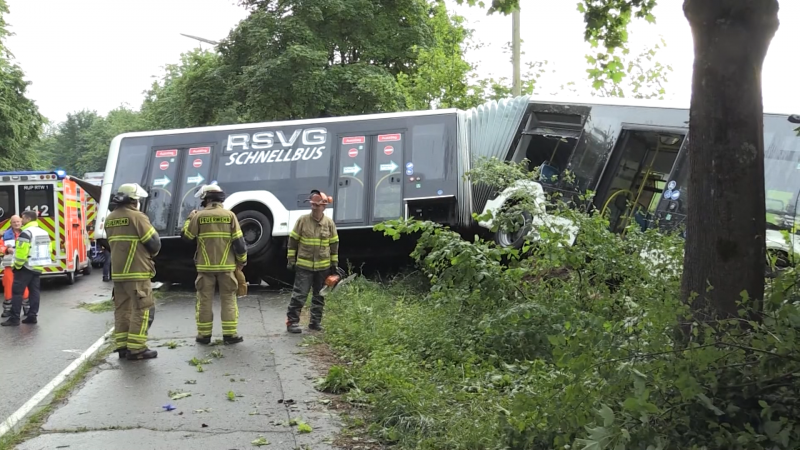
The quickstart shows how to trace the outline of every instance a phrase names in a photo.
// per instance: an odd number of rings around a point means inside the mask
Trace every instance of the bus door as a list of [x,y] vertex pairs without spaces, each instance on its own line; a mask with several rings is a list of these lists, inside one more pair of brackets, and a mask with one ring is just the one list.
[[388,220],[402,218],[404,214],[403,196],[404,145],[405,133],[395,131],[378,134],[361,134],[343,135],[339,137],[339,149],[337,157],[337,167],[336,188],[334,204],[334,219],[337,224],[352,227],[373,225]]
[[689,138],[687,134],[681,146],[674,164],[669,174],[667,183],[658,203],[654,217],[657,222],[658,228],[663,231],[672,231],[685,224],[688,208],[687,198],[688,190],[688,185],[690,173],[689,168]]
[[200,199],[193,196],[201,186],[210,183],[213,145],[193,145],[175,148],[155,149],[151,156],[149,173],[144,188],[150,195],[145,201],[144,210],[156,231],[162,236],[178,236],[188,214],[195,209],[200,209]]

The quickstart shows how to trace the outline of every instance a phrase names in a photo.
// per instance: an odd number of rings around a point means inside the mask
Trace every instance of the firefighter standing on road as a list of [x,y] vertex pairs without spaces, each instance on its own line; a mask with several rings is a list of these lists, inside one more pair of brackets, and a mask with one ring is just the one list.
[[[3,271],[3,278],[2,282],[4,289],[4,296],[2,318],[10,316],[12,294],[13,276],[13,272],[12,268],[14,259],[13,250],[16,245],[16,240],[21,232],[22,222],[21,216],[14,215],[9,219],[10,225],[0,240],[0,255],[2,255]],[[23,297],[23,314],[27,315],[29,311],[29,291],[26,287]]]
[[198,274],[195,285],[197,293],[196,319],[198,334],[195,341],[202,344],[210,344],[213,326],[213,314],[212,307],[215,288],[219,284],[221,307],[221,321],[224,344],[235,344],[243,341],[243,337],[237,334],[238,318],[237,290],[239,286],[234,272],[247,264],[247,251],[242,232],[236,215],[222,206],[226,195],[217,184],[203,185],[196,195],[202,199],[202,210],[191,213],[187,219],[182,233],[185,239],[197,240],[197,249],[195,255],[195,263]]
[[115,307],[115,339],[120,358],[125,357],[129,360],[153,359],[157,357],[157,351],[149,349],[146,344],[150,310],[155,304],[152,292],[151,279],[155,274],[154,258],[161,249],[160,237],[145,214],[138,210],[139,200],[148,196],[147,192],[135,183],[121,185],[113,200],[118,206],[108,216],[105,222],[105,228],[108,242],[111,248],[113,292]]
[[338,255],[339,239],[334,221],[324,214],[325,207],[332,202],[332,198],[317,190],[313,190],[308,200],[311,204],[312,212],[302,216],[298,219],[289,238],[287,258],[289,270],[296,270],[293,291],[287,314],[287,331],[291,333],[300,333],[299,316],[310,291],[312,291],[312,300],[309,330],[321,331],[321,323],[324,306],[324,298],[320,293],[327,276],[335,271],[338,264]]
[[48,234],[38,226],[37,213],[29,210],[22,213],[22,223],[21,232],[17,240],[13,265],[12,306],[8,320],[0,325],[5,326],[18,326],[20,322],[20,313],[22,308],[23,294],[27,287],[30,295],[30,309],[28,315],[21,323],[30,324],[37,324],[40,301],[40,277],[44,266],[52,262],[51,253],[55,250]]

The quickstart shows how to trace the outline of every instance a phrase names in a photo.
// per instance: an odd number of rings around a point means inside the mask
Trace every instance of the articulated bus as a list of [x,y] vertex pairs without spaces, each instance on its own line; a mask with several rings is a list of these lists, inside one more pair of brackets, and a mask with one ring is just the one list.
[[[529,186],[518,186],[499,193],[486,186],[473,185],[463,176],[482,156],[517,161],[528,158],[531,169],[539,167],[544,177],[537,191],[596,192],[593,206],[608,214],[616,231],[632,220],[645,227],[659,217],[661,223],[678,224],[685,218],[689,109],[664,102],[611,99],[574,100],[522,96],[488,103],[466,111],[449,109],[126,133],[111,141],[98,213],[97,238],[104,236],[103,225],[112,193],[123,183],[139,182],[150,194],[141,206],[162,238],[163,249],[156,260],[156,281],[188,280],[195,275],[191,261],[195,248],[178,237],[187,214],[200,206],[193,194],[204,183],[215,181],[227,192],[225,207],[237,213],[248,248],[249,262],[245,272],[249,280],[285,279],[285,251],[288,235],[297,219],[311,210],[305,200],[313,188],[333,195],[334,203],[326,210],[341,232],[341,260],[351,255],[389,257],[398,247],[370,229],[379,222],[404,217],[436,221],[466,233],[492,227],[491,221],[475,223],[471,213],[502,209],[514,188],[537,192]],[[764,114],[768,204],[772,233],[768,232],[769,245],[787,250],[778,230],[793,222],[800,183],[800,141],[788,114]],[[500,246],[519,246],[525,229],[515,233],[499,230],[494,238]],[[568,187],[557,176],[568,169],[577,177]]]
[[[620,233],[628,224],[635,223],[643,230],[655,226],[663,230],[675,230],[684,223],[688,206],[689,158],[690,144],[688,139],[689,109],[672,106],[664,102],[606,99],[589,101],[531,100],[523,121],[523,129],[506,158],[519,162],[527,157],[531,169],[540,168],[539,183],[521,183],[500,193],[481,206],[483,211],[501,211],[514,192],[520,189],[544,199],[544,193],[558,191],[572,198],[591,189],[595,195],[587,210],[598,210],[609,218],[611,229]],[[767,218],[767,249],[784,258],[800,253],[800,237],[798,233],[800,185],[800,138],[797,130],[800,119],[798,115],[766,113],[764,117],[765,170]],[[548,217],[523,217],[528,225],[512,232],[501,230],[494,235],[498,245],[520,247],[535,223],[546,223]],[[568,169],[576,179],[569,182],[562,175]],[[483,228],[491,228],[492,220],[479,223]],[[790,238],[788,244],[780,231],[789,231]],[[572,243],[578,230],[572,228]]]
[[104,236],[103,226],[111,196],[122,183],[138,182],[150,193],[141,206],[162,238],[162,250],[156,260],[156,281],[188,280],[195,275],[191,259],[195,248],[180,238],[181,227],[188,214],[200,204],[193,194],[205,183],[216,181],[226,193],[225,207],[237,213],[248,248],[248,264],[244,271],[249,280],[268,277],[284,279],[287,237],[300,216],[311,211],[306,199],[313,188],[333,196],[335,202],[325,210],[338,226],[341,242],[340,259],[364,255],[388,256],[395,245],[370,230],[377,223],[406,216],[424,218],[462,228],[472,223],[469,185],[462,177],[473,153],[504,158],[517,134],[529,100],[524,97],[491,103],[469,111],[451,109],[379,114],[120,134],[111,142],[98,212],[97,237]]

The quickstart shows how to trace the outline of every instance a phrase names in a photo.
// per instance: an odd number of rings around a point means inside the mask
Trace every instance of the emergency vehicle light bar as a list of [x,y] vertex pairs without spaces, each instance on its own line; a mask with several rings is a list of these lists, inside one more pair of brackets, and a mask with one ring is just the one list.
[[37,181],[58,180],[62,180],[66,176],[66,172],[62,170],[57,170],[55,171],[26,171],[4,172],[0,172],[0,181],[8,182],[9,181]]

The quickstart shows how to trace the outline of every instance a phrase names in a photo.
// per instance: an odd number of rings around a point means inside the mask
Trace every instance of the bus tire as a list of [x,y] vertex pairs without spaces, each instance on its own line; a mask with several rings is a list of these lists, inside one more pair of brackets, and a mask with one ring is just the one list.
[[494,236],[495,243],[500,247],[504,248],[508,248],[510,247],[518,250],[522,248],[524,244],[527,235],[531,229],[531,225],[530,225],[532,217],[527,211],[522,211],[522,217],[525,223],[520,229],[513,233],[507,232],[501,229],[498,229]]
[[248,259],[252,257],[257,257],[269,251],[272,243],[272,226],[271,222],[267,216],[259,211],[253,210],[246,210],[237,213],[237,218],[242,229],[247,247]]

